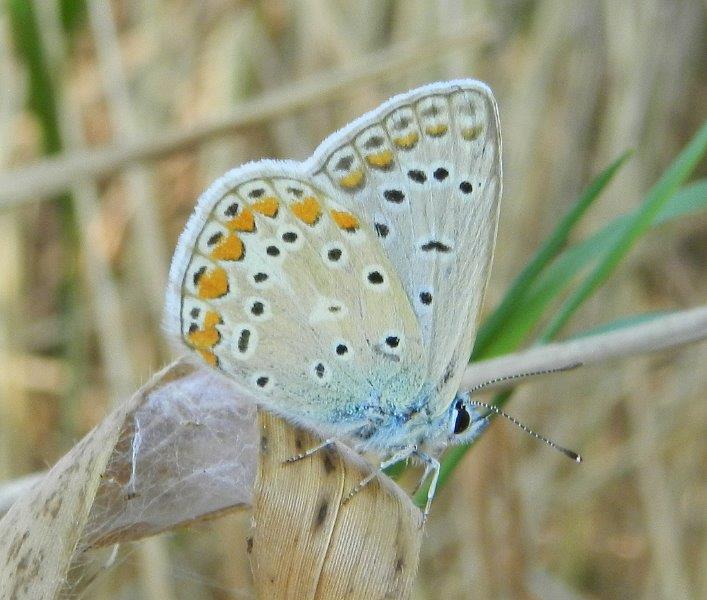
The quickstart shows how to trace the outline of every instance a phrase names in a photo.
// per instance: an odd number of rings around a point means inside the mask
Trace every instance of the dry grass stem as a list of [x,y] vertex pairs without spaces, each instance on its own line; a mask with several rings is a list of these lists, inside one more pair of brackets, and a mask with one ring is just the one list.
[[[155,192],[150,171],[146,166],[136,165],[125,172],[125,183],[134,216],[136,251],[139,256],[150,256],[151,260],[137,260],[138,272],[143,281],[153,318],[157,323],[161,318],[163,307],[163,293],[169,261],[165,248],[165,236],[153,198]],[[106,92],[108,106],[119,143],[129,143],[139,137],[139,126],[136,120],[121,59],[119,43],[110,3],[106,0],[90,0],[87,4],[98,55],[98,61]]]
[[42,163],[0,175],[0,207],[7,207],[20,203],[62,193],[78,180],[102,178],[137,162],[167,156],[213,139],[237,132],[251,126],[272,120],[297,110],[338,97],[367,82],[379,78],[384,74],[418,67],[426,61],[438,60],[439,54],[479,39],[487,34],[472,26],[462,33],[433,37],[421,42],[402,42],[385,50],[368,55],[348,66],[335,69],[289,86],[285,89],[266,93],[258,98],[245,101],[225,115],[187,130],[172,131],[145,139],[127,141],[122,144],[102,149],[78,150],[59,158],[45,159]]
[[698,307],[654,319],[649,322],[601,334],[591,335],[573,340],[540,346],[521,352],[472,364],[467,367],[462,383],[462,389],[469,389],[494,380],[484,388],[497,389],[513,387],[525,377],[513,377],[526,373],[530,374],[566,368],[575,365],[589,365],[633,355],[653,352],[692,343],[707,338],[707,307]]

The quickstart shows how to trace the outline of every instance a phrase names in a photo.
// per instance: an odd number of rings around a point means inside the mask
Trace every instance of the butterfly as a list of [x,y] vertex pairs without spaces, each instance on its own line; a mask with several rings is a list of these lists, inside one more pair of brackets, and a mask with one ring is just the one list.
[[227,377],[253,402],[321,435],[325,442],[296,458],[304,457],[339,439],[362,451],[376,451],[382,458],[380,469],[412,457],[425,464],[424,480],[431,475],[425,517],[429,511],[441,465],[436,458],[448,444],[471,442],[488,426],[488,420],[458,387],[471,351],[494,250],[502,186],[501,149],[498,108],[490,88],[477,80],[457,80],[426,85],[394,97],[327,138],[305,162],[261,160],[228,171],[200,197],[175,250],[167,289],[165,326],[170,334]]

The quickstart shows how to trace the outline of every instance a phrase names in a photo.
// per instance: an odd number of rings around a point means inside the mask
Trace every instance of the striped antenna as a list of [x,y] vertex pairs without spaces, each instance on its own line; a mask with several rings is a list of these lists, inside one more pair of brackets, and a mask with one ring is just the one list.
[[495,378],[479,384],[468,390],[470,394],[501,382],[532,377],[535,376],[549,374],[571,370],[579,367],[583,364],[579,362],[564,366],[550,369],[527,372]]
[[582,457],[577,453],[561,446],[534,431],[513,417],[493,405],[480,401],[469,399],[466,403],[467,405],[484,408],[497,415],[504,417],[524,431],[539,440],[543,442],[550,447],[560,452],[578,463],[582,462]]

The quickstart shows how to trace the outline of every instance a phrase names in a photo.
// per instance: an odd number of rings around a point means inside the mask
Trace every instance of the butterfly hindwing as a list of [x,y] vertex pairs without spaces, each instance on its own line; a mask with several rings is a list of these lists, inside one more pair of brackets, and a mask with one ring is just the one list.
[[179,244],[172,270],[166,325],[208,363],[222,370],[258,399],[284,415],[319,426],[337,422],[343,429],[362,425],[366,401],[396,377],[420,388],[423,356],[417,322],[395,269],[376,241],[375,232],[358,212],[339,204],[301,172],[301,164],[267,161],[236,169],[222,178],[203,196]]

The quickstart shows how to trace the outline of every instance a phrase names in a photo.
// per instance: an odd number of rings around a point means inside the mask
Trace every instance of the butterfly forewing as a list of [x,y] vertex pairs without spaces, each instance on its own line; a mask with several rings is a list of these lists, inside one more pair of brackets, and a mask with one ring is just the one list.
[[496,105],[490,90],[480,82],[460,81],[427,86],[395,98],[327,141],[315,180],[329,186],[352,207],[358,207],[372,226],[385,253],[396,268],[418,320],[426,352],[425,365],[428,380],[436,389],[433,412],[441,411],[456,393],[472,344],[493,254],[501,188],[500,137]]

